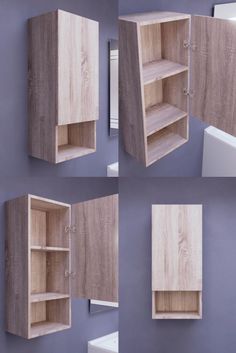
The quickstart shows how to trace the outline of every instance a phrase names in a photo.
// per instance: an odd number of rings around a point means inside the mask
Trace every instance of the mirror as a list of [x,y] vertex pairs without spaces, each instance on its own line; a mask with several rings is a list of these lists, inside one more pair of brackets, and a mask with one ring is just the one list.
[[109,126],[110,136],[114,136],[118,135],[119,126],[118,109],[118,40],[112,39],[109,42]]
[[232,3],[224,4],[219,4],[214,6],[214,17],[224,19],[236,20],[236,2]]
[[96,313],[102,312],[105,311],[117,309],[119,307],[118,303],[112,302],[108,302],[96,300],[90,300],[89,303],[89,310],[91,314]]

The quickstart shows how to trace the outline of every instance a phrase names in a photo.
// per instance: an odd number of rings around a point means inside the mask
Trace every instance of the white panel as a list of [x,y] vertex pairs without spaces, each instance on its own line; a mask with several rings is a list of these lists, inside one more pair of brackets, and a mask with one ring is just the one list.
[[214,17],[224,19],[229,19],[236,20],[236,4],[235,2],[233,3],[225,4],[221,4],[215,5],[214,10]]
[[107,176],[110,177],[118,177],[119,175],[119,163],[117,162],[115,163],[113,163],[107,166]]
[[204,140],[203,157],[202,176],[204,177],[236,177],[236,138],[231,135],[224,132],[216,128],[210,126],[205,130],[204,135]]
[[114,332],[114,333],[104,336],[94,340],[88,342],[88,353],[118,353],[118,348],[119,334],[118,332]]

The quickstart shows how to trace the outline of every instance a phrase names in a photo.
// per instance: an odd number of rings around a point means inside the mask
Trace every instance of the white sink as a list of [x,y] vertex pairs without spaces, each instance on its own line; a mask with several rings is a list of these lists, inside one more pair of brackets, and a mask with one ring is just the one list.
[[111,334],[92,340],[88,342],[88,353],[118,353],[118,347],[119,335],[118,331]]
[[118,177],[119,175],[119,163],[117,162],[115,163],[113,163],[107,166],[107,176],[110,177]]
[[206,129],[205,128],[204,137],[203,164],[202,169],[202,177],[236,177],[236,162],[235,164],[236,156],[236,137],[233,136],[211,126]]

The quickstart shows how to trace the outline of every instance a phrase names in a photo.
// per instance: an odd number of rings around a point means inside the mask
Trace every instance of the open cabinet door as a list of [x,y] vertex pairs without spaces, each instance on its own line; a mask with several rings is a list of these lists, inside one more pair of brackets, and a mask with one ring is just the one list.
[[236,22],[233,21],[201,16],[192,16],[192,36],[191,41],[194,46],[191,55],[191,89],[193,92],[193,97],[191,100],[191,115],[199,118],[207,123],[235,136],[236,136]]
[[118,195],[113,195],[72,205],[72,229],[75,225],[75,231],[71,233],[72,243],[72,296],[79,298],[83,298],[114,302],[118,302]]

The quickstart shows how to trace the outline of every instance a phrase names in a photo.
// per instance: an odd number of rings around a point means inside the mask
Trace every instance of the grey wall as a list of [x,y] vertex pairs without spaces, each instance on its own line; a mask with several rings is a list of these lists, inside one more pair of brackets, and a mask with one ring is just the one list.
[[[123,176],[179,176],[201,176],[203,145],[203,131],[208,126],[200,121],[201,120],[190,118],[190,137],[189,142],[148,168],[146,168],[137,162],[123,150],[122,142],[122,138],[120,137],[121,140],[119,153],[120,167],[120,175]],[[163,11],[168,10],[193,14],[212,15],[213,8],[214,4],[230,2],[231,1],[218,0],[214,1],[210,0],[200,0],[198,1],[192,0],[128,0],[119,0],[119,13],[123,15],[136,12]]]
[[118,312],[117,310],[91,315],[88,311],[88,301],[76,299],[72,300],[72,328],[68,330],[34,339],[29,341],[4,332],[5,328],[4,321],[5,309],[4,286],[4,251],[5,229],[5,210],[4,203],[8,200],[25,194],[30,193],[68,203],[74,203],[98,197],[104,196],[118,192],[117,180],[114,178],[55,178],[30,178],[24,177],[16,179],[10,178],[0,178],[0,289],[0,353],[87,353],[87,341],[118,330]]
[[[0,176],[21,175],[25,176],[30,175],[36,176],[40,175],[49,176],[106,176],[106,165],[118,160],[118,139],[108,137],[108,39],[117,37],[118,0],[39,0],[0,0],[0,6],[0,81],[0,139],[1,143],[0,154]],[[100,25],[100,107],[99,120],[97,124],[97,153],[56,165],[51,164],[28,156],[27,145],[27,25],[25,21],[29,18],[58,8],[65,10],[99,21]]]
[[[120,329],[120,352],[151,353],[220,353],[224,352],[235,353],[236,341],[236,283],[235,279],[236,259],[235,253],[236,245],[236,179],[184,178],[122,178],[119,185],[120,199]],[[152,320],[151,315],[151,204],[182,204],[203,204],[203,320]]]

